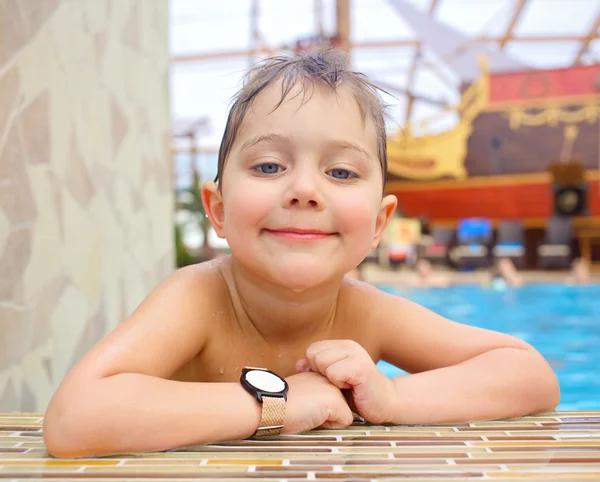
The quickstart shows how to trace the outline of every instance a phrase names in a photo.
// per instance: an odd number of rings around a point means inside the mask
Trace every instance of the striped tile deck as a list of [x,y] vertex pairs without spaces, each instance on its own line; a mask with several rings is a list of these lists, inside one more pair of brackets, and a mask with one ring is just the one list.
[[444,481],[467,480],[515,481],[520,480],[600,480],[600,412],[555,412],[540,416],[490,422],[434,426],[375,426],[356,424],[346,430],[320,430],[300,435],[281,436],[267,440],[246,440],[215,445],[195,446],[167,452],[69,460],[54,459],[48,456],[42,438],[42,414],[0,414],[0,479],[19,480],[54,479],[95,481],[123,479],[168,480],[210,479],[229,480],[299,480],[303,479]]

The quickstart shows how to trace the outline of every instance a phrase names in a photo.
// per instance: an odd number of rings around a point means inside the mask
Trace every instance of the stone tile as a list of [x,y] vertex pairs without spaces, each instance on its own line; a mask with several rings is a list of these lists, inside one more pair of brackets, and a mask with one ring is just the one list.
[[123,43],[135,51],[141,52],[141,33],[139,4],[137,2],[133,2],[127,21],[124,26],[122,35]]
[[68,286],[63,292],[57,303],[54,311],[50,316],[50,323],[54,341],[55,349],[54,360],[55,376],[62,378],[71,367],[70,363],[74,352],[81,335],[85,329],[85,323],[88,316],[88,306],[86,301],[79,290],[72,286]]
[[104,304],[101,302],[99,307],[95,314],[86,322],[84,330],[74,350],[70,364],[72,366],[83,357],[96,342],[104,337],[107,333],[106,312]]
[[48,284],[56,282],[57,278],[62,275],[64,262],[60,254],[63,242],[61,230],[61,214],[56,208],[54,201],[54,193],[51,178],[45,165],[27,166],[27,172],[35,200],[38,212],[32,235],[30,259],[23,276],[24,297],[35,305],[37,298],[41,295]]
[[23,16],[26,22],[28,34],[29,38],[34,37],[40,28],[51,16],[58,7],[60,3],[60,0],[44,0],[40,2],[21,2],[21,7]]
[[82,0],[86,23],[88,26],[88,31],[92,34],[100,34],[104,35],[109,17],[110,2],[99,2],[95,0]]
[[[59,179],[54,172],[48,172],[47,175],[50,188],[51,192],[51,196],[49,202],[51,202],[53,206],[56,213],[63,213],[62,200],[62,191],[63,187],[62,183]],[[61,238],[59,239],[64,240],[64,224],[61,217],[58,218],[57,223],[58,228]]]
[[[15,56],[28,39],[28,34],[25,22],[20,7],[22,3],[20,0],[3,0],[0,4],[0,70],[4,63]],[[0,134],[2,131],[2,107],[0,103]],[[0,92],[3,92],[0,81]]]
[[[31,312],[27,309],[20,308],[10,305],[0,305],[0,366],[7,367],[18,364],[25,356],[30,348],[31,333]],[[19,408],[16,405],[9,408],[12,410]],[[7,410],[6,406],[3,410]]]
[[[14,136],[10,138],[11,133],[9,131],[14,123],[12,122],[14,113],[21,100],[19,93],[21,79],[17,69],[14,67],[8,70],[4,75],[0,76],[0,92],[2,95],[0,105],[0,164],[6,164],[10,160],[21,157],[20,150],[21,149],[20,138],[16,132],[11,134]],[[0,183],[7,177],[6,173],[0,172]],[[2,140],[7,133],[9,137],[3,145]],[[7,150],[7,154],[2,153]],[[9,170],[13,171],[14,167]]]
[[33,390],[28,385],[24,379],[21,388],[21,400],[19,406],[21,410],[33,412],[36,408],[37,403],[36,402],[36,396]]
[[113,160],[115,159],[123,141],[129,130],[128,121],[123,112],[123,110],[115,98],[111,97],[110,101],[111,109],[111,116],[113,152]]
[[11,224],[8,219],[5,213],[0,209],[0,253],[4,252],[5,245],[9,235],[11,231]]
[[79,148],[77,140],[74,133],[71,138],[70,149],[67,164],[67,169],[65,181],[65,186],[74,198],[83,206],[87,206],[89,202],[95,193],[95,188],[93,184],[84,159]]
[[[0,411],[10,411],[15,409],[18,405],[18,395],[14,386],[13,380],[9,379],[4,388],[3,393],[0,394]],[[0,449],[0,452],[6,451],[7,452],[12,450],[10,449]]]
[[53,313],[58,302],[61,298],[64,291],[70,284],[70,280],[66,275],[62,274],[45,285],[38,293],[34,307],[32,317],[33,328],[32,333],[32,348],[39,346],[47,341],[51,332],[51,327],[49,319],[49,315]]
[[51,153],[51,148],[48,91],[45,91],[35,99],[20,113],[18,121],[20,125],[22,138],[27,159],[30,164],[44,164],[49,162]]
[[17,225],[35,220],[37,212],[29,179],[26,170],[26,157],[23,149],[19,123],[13,123],[8,135],[4,148],[0,153],[0,207],[5,213],[12,224]]

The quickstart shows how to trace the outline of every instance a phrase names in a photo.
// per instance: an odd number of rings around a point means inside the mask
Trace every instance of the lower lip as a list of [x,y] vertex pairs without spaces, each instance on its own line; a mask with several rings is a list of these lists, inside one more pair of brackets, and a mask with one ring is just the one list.
[[296,240],[301,240],[308,241],[324,239],[333,236],[333,234],[325,233],[302,233],[282,231],[278,231],[264,230],[270,234],[282,238]]

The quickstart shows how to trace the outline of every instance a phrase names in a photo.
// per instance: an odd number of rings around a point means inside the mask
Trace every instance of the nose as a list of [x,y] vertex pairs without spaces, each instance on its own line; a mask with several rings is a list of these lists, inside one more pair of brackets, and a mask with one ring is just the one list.
[[318,210],[323,209],[323,200],[319,192],[319,189],[317,184],[316,173],[309,172],[308,168],[295,172],[290,178],[290,183],[284,197],[284,207],[291,208],[289,207],[310,208]]

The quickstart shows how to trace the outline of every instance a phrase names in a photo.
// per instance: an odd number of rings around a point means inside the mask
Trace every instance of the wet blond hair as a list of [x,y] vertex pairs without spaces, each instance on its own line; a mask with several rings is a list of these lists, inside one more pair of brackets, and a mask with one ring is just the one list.
[[337,49],[328,49],[294,56],[276,56],[268,58],[254,65],[245,76],[242,88],[234,97],[234,101],[229,113],[224,134],[220,145],[218,157],[218,170],[215,180],[221,188],[224,166],[248,110],[260,92],[281,79],[281,98],[273,110],[277,109],[285,100],[293,87],[299,83],[304,104],[310,100],[316,84],[328,86],[334,93],[343,84],[351,88],[364,118],[369,114],[374,122],[377,134],[377,145],[384,186],[387,178],[387,158],[385,120],[385,105],[379,93],[384,91],[376,86],[363,74],[350,70],[348,55]]

